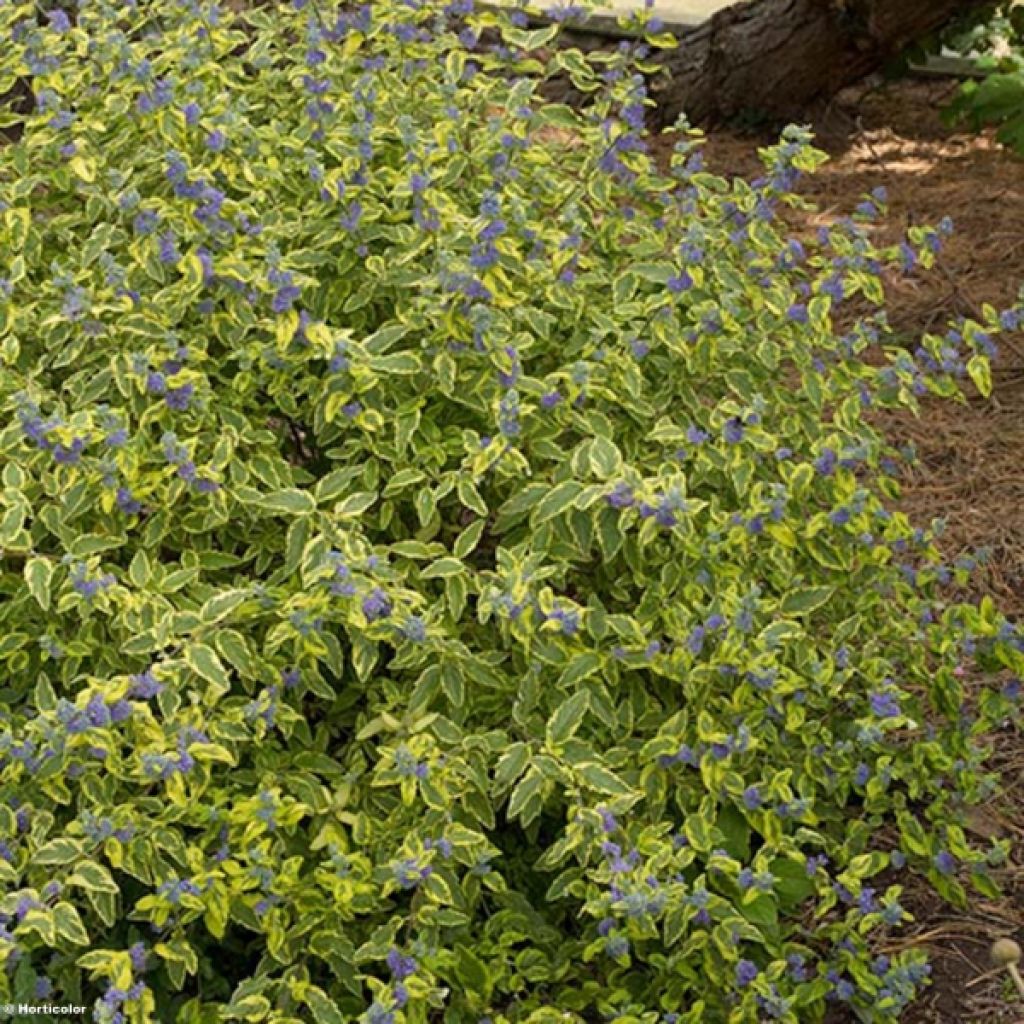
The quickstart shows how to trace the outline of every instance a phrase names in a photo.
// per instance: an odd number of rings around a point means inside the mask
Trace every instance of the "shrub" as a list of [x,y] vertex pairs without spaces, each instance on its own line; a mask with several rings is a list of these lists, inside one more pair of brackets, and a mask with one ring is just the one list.
[[[881,192],[802,242],[785,227],[804,209],[794,187],[824,159],[799,128],[765,151],[763,178],[729,183],[702,170],[699,137],[678,125],[669,170],[657,169],[643,124],[649,40],[610,53],[540,52],[559,31],[472,9],[470,2],[257,7],[238,16],[199,0],[121,5],[93,1],[70,15],[19,2],[2,5],[2,89],[28,79],[34,107],[5,119],[14,136],[0,163],[2,468],[0,650],[6,671],[0,734],[1,997],[91,1003],[98,1021],[455,1022],[818,1020],[838,1000],[867,1020],[895,1019],[927,977],[920,953],[874,957],[875,940],[908,919],[899,899],[907,876],[924,875],[950,900],[993,889],[985,870],[1006,848],[976,849],[959,824],[964,806],[990,793],[983,735],[1012,706],[1022,638],[991,606],[958,597],[969,567],[943,563],[935,535],[894,510],[898,454],[871,423],[870,412],[960,393],[961,377],[987,389],[992,337],[1021,321],[1017,308],[955,325],[908,351],[884,321],[884,275],[926,269],[946,229],[914,228],[902,247],[876,252],[869,229],[885,208]],[[591,98],[580,112],[539,101],[538,88],[558,72]],[[960,678],[967,666],[990,680],[968,701]]]
[[1020,153],[1024,153],[1024,50],[1021,43],[1024,26],[1024,7],[1010,5],[980,20],[971,19],[952,34],[949,43],[956,51],[972,54],[977,69],[982,73],[980,79],[968,80],[962,84],[953,101],[944,112],[945,119],[952,124],[968,122],[976,131],[987,125],[995,127],[997,140]]

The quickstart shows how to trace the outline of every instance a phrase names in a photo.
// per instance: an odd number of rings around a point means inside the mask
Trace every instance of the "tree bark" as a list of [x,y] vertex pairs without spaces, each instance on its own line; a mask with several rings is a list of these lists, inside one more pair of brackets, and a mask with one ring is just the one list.
[[961,15],[992,6],[992,0],[748,0],[722,10],[698,28],[681,36],[678,48],[667,52],[660,62],[671,75],[652,82],[652,93],[659,102],[658,122],[671,125],[683,111],[692,124],[708,125],[751,111],[788,119],[806,113],[807,105],[879,69],[902,49]]

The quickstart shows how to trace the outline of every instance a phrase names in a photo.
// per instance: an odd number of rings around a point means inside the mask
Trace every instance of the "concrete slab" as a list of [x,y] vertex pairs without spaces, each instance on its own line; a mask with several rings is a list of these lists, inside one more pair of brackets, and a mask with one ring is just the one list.
[[[542,17],[546,13],[552,13],[569,6],[585,6],[590,10],[585,22],[596,30],[607,30],[614,33],[619,18],[645,9],[643,0],[574,0],[532,0],[526,7],[527,12]],[[666,31],[691,29],[702,24],[718,11],[735,4],[738,0],[655,0],[652,10],[653,15],[661,20]],[[522,7],[520,0],[491,0],[499,5]]]

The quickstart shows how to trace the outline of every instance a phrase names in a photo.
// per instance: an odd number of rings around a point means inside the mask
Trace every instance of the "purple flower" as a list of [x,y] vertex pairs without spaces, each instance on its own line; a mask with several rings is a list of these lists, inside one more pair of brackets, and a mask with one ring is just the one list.
[[129,948],[129,953],[131,960],[133,970],[137,973],[143,973],[146,968],[146,950],[145,945],[141,942],[137,942]]
[[882,911],[882,918],[885,924],[891,927],[897,927],[902,921],[904,912],[902,907],[898,902],[894,901],[885,906]]
[[754,963],[748,960],[741,959],[736,966],[735,973],[736,983],[738,987],[743,988],[749,986],[759,975],[759,969]]
[[838,462],[838,457],[833,449],[826,447],[820,456],[814,463],[814,468],[819,475],[826,476],[830,476],[834,471]]
[[128,697],[138,699],[149,699],[162,692],[163,686],[156,678],[151,667],[142,673],[131,676],[132,683],[128,691]]
[[296,286],[288,284],[278,288],[273,297],[271,304],[272,310],[276,313],[284,313],[291,309],[294,303],[299,297],[301,293],[301,289]]
[[116,504],[120,511],[127,515],[136,515],[140,512],[142,507],[140,502],[134,497],[129,489],[125,487],[119,487],[116,494]]
[[416,960],[410,956],[404,956],[393,946],[388,952],[386,960],[388,967],[396,981],[402,981],[415,973],[418,966]]
[[687,290],[693,286],[693,280],[685,269],[669,278],[666,283],[668,290],[673,294],[679,294]]
[[50,28],[58,34],[63,34],[67,32],[71,29],[71,23],[66,12],[60,9],[56,9],[47,12],[46,16],[50,24]]
[[182,109],[187,125],[192,126],[198,123],[202,113],[200,106],[195,101],[189,101]]
[[901,711],[898,700],[892,694],[885,692],[876,692],[869,695],[869,701],[871,710],[873,714],[879,717],[884,718],[896,717],[900,715]]
[[132,713],[132,705],[127,699],[119,699],[109,705],[109,709],[111,721],[115,723],[127,719]]
[[865,887],[857,898],[858,909],[864,914],[869,914],[873,912],[877,909],[877,902],[875,898],[875,890],[870,887]]
[[376,587],[362,600],[362,610],[368,621],[373,621],[390,616],[392,609],[392,602],[385,592],[380,587]]
[[166,405],[171,409],[177,411],[187,411],[194,395],[194,387],[192,383],[187,383],[177,388],[173,388],[168,390],[164,398]]
[[180,259],[180,255],[173,232],[169,231],[161,235],[159,240],[158,257],[161,262],[167,264],[177,263]]
[[943,850],[938,853],[933,859],[933,863],[936,869],[943,875],[950,875],[954,873],[956,869],[956,860],[950,852]]
[[739,443],[743,437],[743,425],[741,420],[737,417],[732,417],[724,423],[723,432],[723,437],[727,442],[732,444]]
[[747,809],[752,811],[760,808],[763,802],[762,798],[757,787],[751,786],[744,790],[742,797],[744,805]]
[[70,445],[60,444],[54,447],[53,452],[54,459],[58,464],[65,465],[76,465],[80,460],[81,454],[84,450],[86,443],[85,439],[81,437],[74,437]]
[[630,507],[634,504],[635,500],[632,487],[627,483],[620,481],[615,486],[612,492],[605,497],[606,502],[614,508],[623,509]]
[[221,130],[217,129],[209,133],[204,141],[207,148],[215,152],[222,152],[225,148],[227,144],[227,137]]
[[706,632],[704,626],[698,625],[689,633],[686,643],[688,649],[692,655],[697,656],[702,652]]

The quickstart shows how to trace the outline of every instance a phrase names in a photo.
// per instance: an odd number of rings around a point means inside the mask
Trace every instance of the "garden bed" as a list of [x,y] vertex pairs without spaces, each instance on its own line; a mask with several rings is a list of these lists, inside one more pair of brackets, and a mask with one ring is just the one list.
[[[975,315],[984,302],[1001,308],[1011,303],[1024,277],[1024,163],[983,135],[950,130],[941,123],[940,110],[952,98],[956,83],[906,80],[882,85],[870,80],[844,92],[813,119],[818,144],[833,160],[807,181],[803,192],[819,206],[822,218],[852,210],[863,194],[884,183],[889,192],[890,216],[878,224],[879,240],[891,245],[909,223],[933,223],[951,215],[956,228],[932,273],[888,280],[891,323],[914,339],[955,315]],[[915,444],[920,461],[907,477],[901,505],[920,525],[939,515],[949,523],[943,540],[950,558],[985,547],[991,557],[975,578],[976,594],[989,594],[1007,614],[1019,619],[1024,610],[1024,349],[1020,339],[1003,338],[995,368],[992,400],[973,398],[965,405],[925,402],[919,419],[905,414],[890,418],[890,437]],[[992,939],[1002,935],[1024,936],[1024,849],[1018,848],[1001,877],[1006,896],[1000,903],[976,898],[969,913],[956,912],[923,885],[907,902],[917,919],[902,941],[926,944],[933,964],[933,985],[904,1017],[911,1024],[1007,1024],[1024,1020],[1024,1008],[1011,998],[1003,975],[994,972],[988,957]],[[996,741],[997,759],[1007,778],[1006,791],[975,818],[977,830],[1017,840],[1024,834],[1024,803],[1013,780],[1024,765],[1024,737],[1009,727]],[[709,169],[716,174],[752,177],[759,172],[757,150],[774,136],[723,130],[710,133],[706,150]]]

